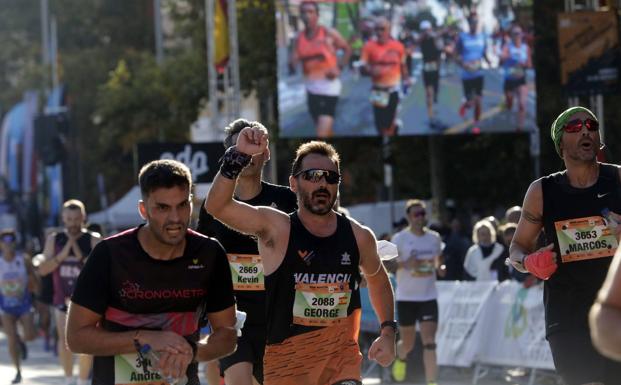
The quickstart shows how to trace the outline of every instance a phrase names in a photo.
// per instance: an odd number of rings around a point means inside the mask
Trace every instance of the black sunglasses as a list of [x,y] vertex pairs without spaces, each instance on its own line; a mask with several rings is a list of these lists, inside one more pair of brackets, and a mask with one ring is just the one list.
[[309,169],[307,170],[303,170],[296,173],[294,177],[300,176],[301,175],[303,179],[315,183],[320,181],[323,176],[328,184],[336,184],[340,182],[341,177],[339,173],[335,171],[326,170],[320,169]]
[[4,243],[13,243],[15,241],[15,237],[12,235],[2,235],[4,236],[0,237],[0,241],[2,241]]
[[587,118],[583,120],[578,119],[574,119],[570,121],[563,126],[563,130],[568,133],[573,133],[580,132],[583,126],[587,128],[588,131],[597,131],[599,127],[599,123],[591,118]]

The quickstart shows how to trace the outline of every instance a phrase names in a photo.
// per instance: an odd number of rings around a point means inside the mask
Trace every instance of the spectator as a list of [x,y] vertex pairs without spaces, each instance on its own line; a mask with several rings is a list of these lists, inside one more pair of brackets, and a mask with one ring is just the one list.
[[515,223],[515,224],[519,223],[519,218],[520,220],[522,210],[521,206],[516,205],[506,210],[505,215],[505,223]]
[[465,272],[468,276],[477,281],[496,280],[501,281],[508,278],[508,270],[504,263],[504,257],[505,247],[501,244],[495,241],[496,237],[496,232],[493,225],[488,220],[481,220],[475,224],[473,231],[472,239],[474,244],[469,248],[465,258],[464,267]]
[[446,280],[462,280],[464,277],[464,261],[466,253],[470,246],[470,242],[467,237],[463,234],[461,221],[454,217],[450,224],[450,232],[446,238],[445,243],[446,245],[443,254],[445,258],[446,270]]

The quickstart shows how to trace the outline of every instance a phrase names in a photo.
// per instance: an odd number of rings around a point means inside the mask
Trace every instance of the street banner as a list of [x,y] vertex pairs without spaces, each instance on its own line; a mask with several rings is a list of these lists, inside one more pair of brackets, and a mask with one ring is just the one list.
[[575,95],[591,93],[607,93],[614,92],[618,89],[619,67],[621,63],[620,56],[618,17],[615,11],[585,11],[558,14],[558,45],[559,49],[561,84],[568,94]]
[[189,167],[195,184],[212,182],[219,168],[219,160],[223,155],[225,150],[221,142],[213,142],[211,143],[142,143],[137,145],[137,173],[143,165],[151,161],[161,159],[173,159],[181,162]]

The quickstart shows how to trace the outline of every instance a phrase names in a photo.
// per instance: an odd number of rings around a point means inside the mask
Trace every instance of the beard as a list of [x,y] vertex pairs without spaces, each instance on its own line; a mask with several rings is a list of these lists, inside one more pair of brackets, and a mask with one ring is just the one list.
[[[335,204],[337,198],[337,194],[332,194],[326,189],[321,188],[311,193],[302,192],[302,203],[305,209],[316,215],[326,215],[331,212]],[[317,196],[321,196],[318,198]]]

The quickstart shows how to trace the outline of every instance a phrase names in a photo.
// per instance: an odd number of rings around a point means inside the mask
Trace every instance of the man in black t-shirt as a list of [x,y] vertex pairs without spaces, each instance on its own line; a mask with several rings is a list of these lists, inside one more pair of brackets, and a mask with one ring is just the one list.
[[[521,272],[529,272],[544,281],[544,301],[546,324],[546,337],[549,342],[556,370],[568,385],[595,384],[616,385],[621,377],[621,365],[602,356],[594,348],[591,340],[587,316],[607,273],[612,257],[617,249],[620,226],[613,225],[612,221],[619,222],[621,210],[621,167],[598,162],[596,156],[601,146],[598,119],[590,110],[578,106],[569,108],[558,116],[551,128],[551,136],[557,152],[563,160],[566,170],[539,179],[531,184],[524,199],[523,210],[510,249],[510,260],[514,268]],[[540,230],[544,230],[547,246],[536,250]]]
[[433,104],[437,103],[438,93],[440,66],[441,56],[443,47],[441,38],[435,34],[432,28],[432,23],[428,20],[423,20],[420,24],[420,30],[421,34],[418,43],[422,54],[423,62],[423,66],[422,71],[425,90],[427,111],[430,126],[434,127],[438,124],[434,117]]
[[[204,206],[201,207],[197,231],[220,241],[226,251],[230,266],[238,309],[248,314],[235,353],[220,360],[220,370],[224,375],[226,383],[230,385],[251,384],[253,376],[259,383],[263,383],[263,360],[265,345],[265,332],[266,328],[265,309],[266,305],[263,268],[258,249],[256,238],[236,231],[225,225],[206,212]],[[262,180],[262,171],[265,164],[269,159],[269,150],[253,157],[249,166],[240,173],[235,189],[235,199],[253,206],[270,206],[286,213],[294,211],[297,207],[296,196],[288,187],[270,184]],[[223,143],[227,149],[236,143],[239,132],[246,127],[257,127],[267,133],[267,129],[260,122],[253,122],[243,119],[237,119],[225,128],[226,137]]]
[[[96,246],[89,257],[78,279],[69,310],[67,329],[67,343],[72,351],[94,355],[93,385],[110,385],[124,383],[165,383],[161,376],[179,378],[187,375],[189,385],[198,384],[197,361],[208,361],[231,353],[235,347],[235,303],[230,272],[224,250],[218,242],[188,229],[191,210],[191,178],[189,169],[181,163],[171,160],[158,160],[145,165],[138,176],[142,197],[138,210],[147,223],[106,239]],[[198,342],[199,317],[205,311],[213,331],[208,341]],[[159,357],[158,364],[145,357],[144,345],[148,345]]]

